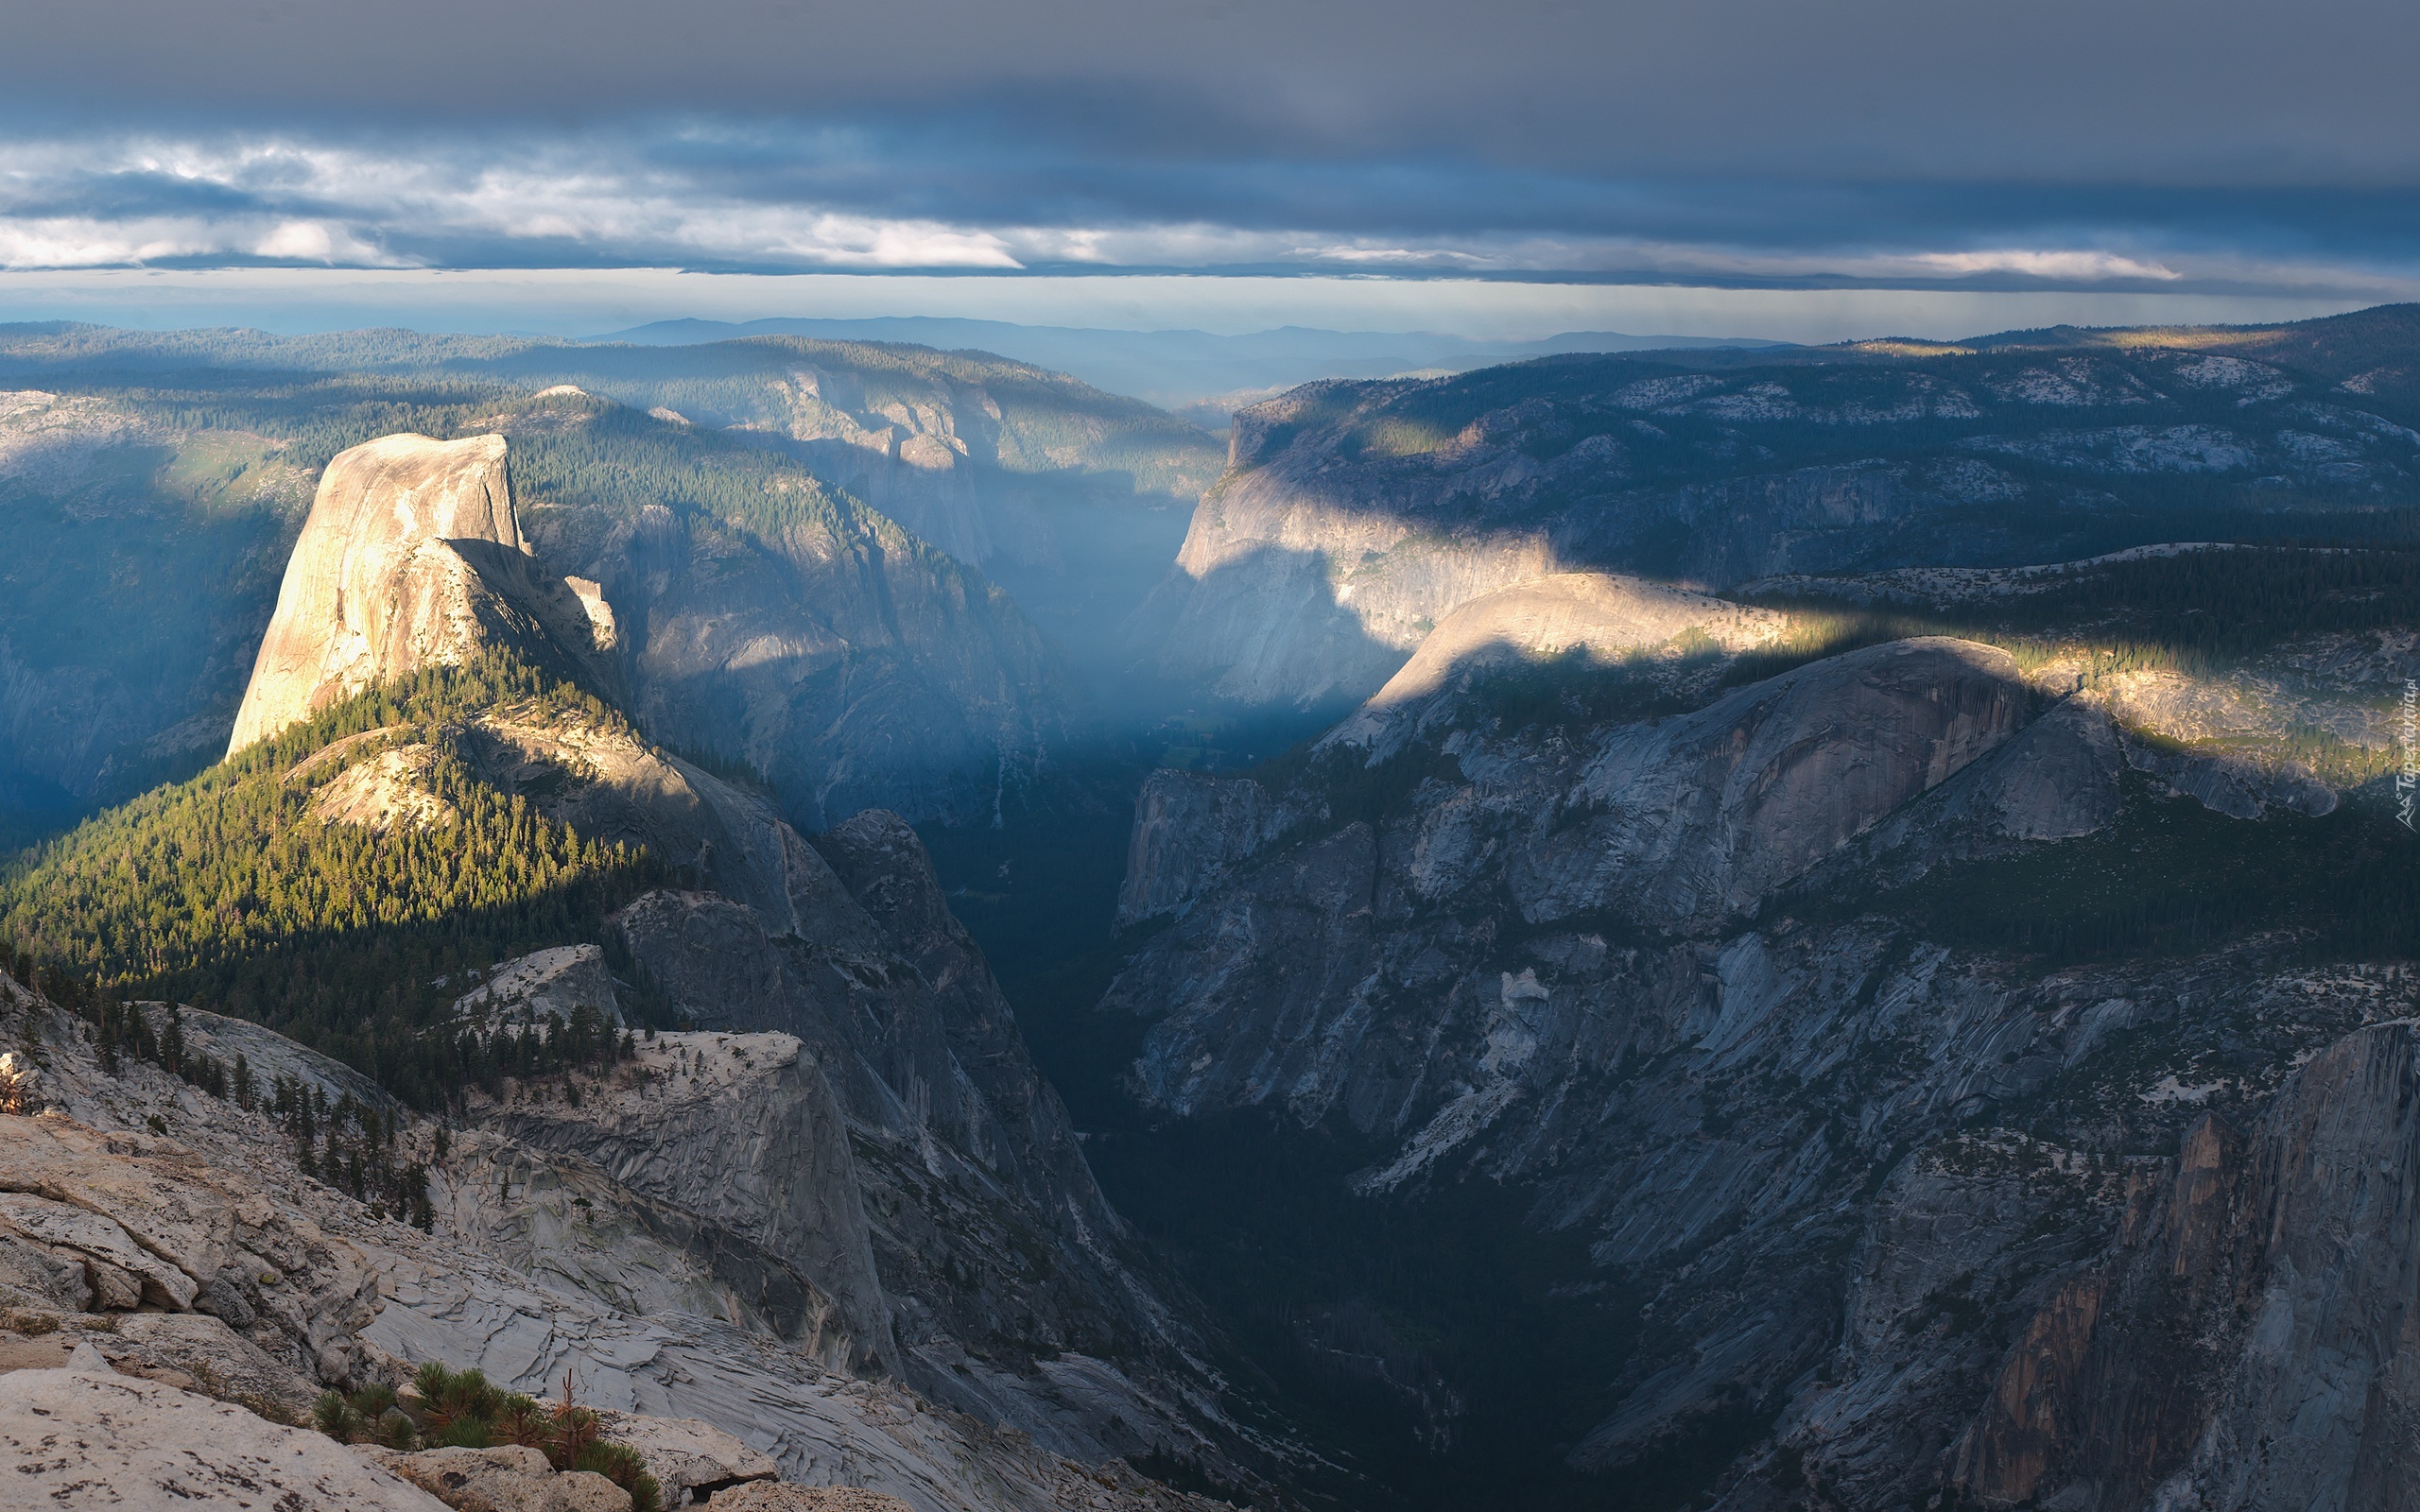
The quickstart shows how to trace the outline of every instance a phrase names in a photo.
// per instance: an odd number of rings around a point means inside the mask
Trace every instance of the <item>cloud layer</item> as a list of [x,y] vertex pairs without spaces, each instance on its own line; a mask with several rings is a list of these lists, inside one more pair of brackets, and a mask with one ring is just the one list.
[[1973,5],[1924,0],[1703,0],[1687,7],[1620,0],[1180,0],[1149,8],[1098,0],[900,0],[880,9],[788,0],[516,0],[330,1],[201,8],[155,0],[88,0],[13,19],[0,85],[0,269],[275,265],[369,267],[686,266],[725,270],[1261,271],[1804,285],[2359,293],[2400,284],[2420,255],[2420,95],[2399,77],[2420,43],[2420,8],[2364,0],[2149,0]]

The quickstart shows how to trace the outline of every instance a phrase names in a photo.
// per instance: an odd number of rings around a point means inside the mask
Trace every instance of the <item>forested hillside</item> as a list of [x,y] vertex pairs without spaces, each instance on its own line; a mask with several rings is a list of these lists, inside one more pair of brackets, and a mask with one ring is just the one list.
[[[465,668],[428,672],[346,701],[187,781],[154,790],[26,853],[0,882],[0,932],[51,972],[91,980],[111,997],[195,1003],[266,1024],[360,1068],[406,1099],[430,1107],[446,1096],[454,1040],[423,1033],[464,988],[464,971],[572,937],[609,937],[601,923],[610,909],[674,875],[661,857],[583,838],[521,796],[502,791],[449,754],[422,778],[450,816],[444,825],[375,827],[322,821],[314,801],[356,761],[424,741],[505,701],[615,723],[620,717],[587,693],[547,680],[512,659],[495,655]],[[338,760],[305,762],[335,742],[375,731]]]

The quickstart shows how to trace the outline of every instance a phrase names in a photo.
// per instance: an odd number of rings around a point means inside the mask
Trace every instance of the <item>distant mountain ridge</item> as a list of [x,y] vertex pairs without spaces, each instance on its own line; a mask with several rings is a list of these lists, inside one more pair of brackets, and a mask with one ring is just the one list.
[[2348,531],[2368,540],[2407,531],[2420,490],[2420,325],[2404,306],[2271,330],[2029,333],[1962,344],[1876,341],[1827,349],[1556,356],[1444,378],[1310,384],[1237,413],[1227,472],[1202,500],[1171,574],[1132,625],[1166,672],[1245,702],[1298,704],[1375,692],[1445,614],[1479,593],[1573,569],[1615,570],[1714,589],[1778,574],[1929,566],[2013,566],[2083,557],[2168,540],[2259,540]]
[[1073,374],[1099,387],[1137,397],[1217,429],[1224,429],[1229,400],[1244,402],[1321,378],[1382,378],[1423,369],[1457,371],[1564,352],[1785,347],[1790,344],[1750,337],[1703,337],[1577,330],[1532,340],[1492,340],[1434,332],[1343,332],[1292,326],[1231,335],[1186,329],[1142,331],[1023,325],[1005,321],[914,317],[861,318],[771,318],[737,323],[695,319],[659,321],[592,340],[640,345],[678,345],[771,335],[909,343],[947,350],[977,349]]
[[[608,348],[386,331],[290,338],[246,331],[147,333],[56,323],[0,328],[0,490],[16,541],[0,606],[0,816],[32,834],[192,770],[224,743],[295,532],[329,456],[378,433],[511,434],[524,525],[548,570],[603,585],[642,717],[683,720],[682,745],[750,764],[783,782],[816,827],[873,802],[924,816],[981,811],[1071,708],[1064,668],[1033,622],[1062,644],[1105,640],[1172,556],[1192,501],[1218,471],[1220,447],[1193,426],[1058,373],[989,357],[784,337],[677,349]],[[792,719],[790,698],[848,689],[841,710]],[[890,752],[871,764],[846,755],[867,738]]]

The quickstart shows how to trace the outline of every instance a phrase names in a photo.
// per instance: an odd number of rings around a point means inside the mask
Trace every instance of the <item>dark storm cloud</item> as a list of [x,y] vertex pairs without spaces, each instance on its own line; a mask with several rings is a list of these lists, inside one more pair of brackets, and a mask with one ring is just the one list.
[[495,266],[667,262],[704,266],[1333,266],[1389,272],[1665,274],[1772,281],[1979,279],[2230,284],[2403,269],[2420,216],[2420,106],[2404,77],[2420,38],[2420,8],[2350,0],[2315,4],[1700,0],[1700,4],[1446,4],[1437,0],[1201,0],[1156,6],[1066,0],[1016,7],[938,0],[843,7],[776,0],[180,4],[91,0],[11,18],[0,86],[0,265],[220,258]]
[[419,0],[85,1],[17,11],[0,72],[9,97],[96,112],[166,108],[252,116],[609,120],[635,109],[792,117],[993,109],[1041,137],[1129,144],[1165,154],[1469,152],[1484,160],[1628,174],[1777,163],[1796,173],[1855,166],[2102,178],[2143,172],[2406,174],[2420,151],[2408,77],[2420,13],[2392,0],[1668,0],[1663,4],[1444,0],[1051,0],[1021,5],[937,0],[840,5],[771,0]]

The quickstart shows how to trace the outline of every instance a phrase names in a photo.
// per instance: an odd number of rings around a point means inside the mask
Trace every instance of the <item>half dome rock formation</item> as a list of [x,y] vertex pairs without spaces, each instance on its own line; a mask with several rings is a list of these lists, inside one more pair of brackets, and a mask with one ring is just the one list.
[[326,469],[294,550],[227,749],[231,755],[379,680],[428,667],[458,664],[497,641],[592,649],[613,642],[611,612],[591,584],[572,585],[536,571],[514,512],[503,436],[491,435],[448,441],[402,433],[339,453]]

